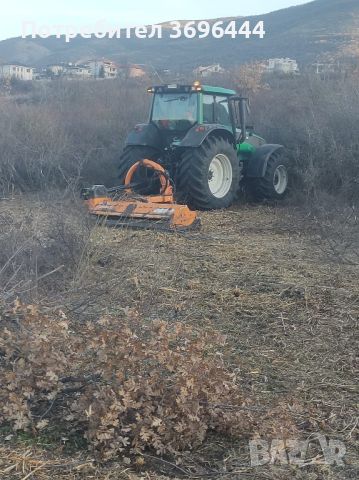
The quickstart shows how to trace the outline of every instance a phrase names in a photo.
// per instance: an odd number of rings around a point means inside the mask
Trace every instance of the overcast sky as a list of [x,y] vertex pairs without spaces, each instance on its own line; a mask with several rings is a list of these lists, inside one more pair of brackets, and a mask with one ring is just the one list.
[[223,0],[219,1],[199,0],[135,0],[131,1],[117,0],[61,0],[57,2],[52,2],[48,0],[16,0],[9,1],[3,0],[0,17],[0,39],[21,36],[24,22],[35,22],[39,25],[67,25],[81,28],[88,25],[92,26],[103,19],[111,25],[124,27],[137,25],[158,23],[175,19],[196,19],[243,15],[254,15],[269,12],[290,6],[308,3],[309,0]]

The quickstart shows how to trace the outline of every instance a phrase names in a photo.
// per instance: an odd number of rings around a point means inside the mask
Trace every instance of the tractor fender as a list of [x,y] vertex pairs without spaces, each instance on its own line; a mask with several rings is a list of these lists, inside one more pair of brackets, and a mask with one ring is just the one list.
[[282,145],[276,144],[265,144],[265,145],[258,147],[251,158],[248,161],[245,171],[245,176],[249,178],[261,178],[265,175],[269,158],[270,158],[273,153],[284,148]]
[[201,146],[208,136],[215,134],[216,136],[220,136],[225,138],[229,140],[233,144],[235,144],[233,133],[224,127],[220,125],[207,125],[199,124],[191,128],[181,142],[180,141],[179,147],[197,147]]
[[159,150],[162,146],[162,143],[160,135],[158,130],[156,126],[150,123],[151,124],[138,124],[131,130],[126,139],[125,146],[142,146],[153,147]]

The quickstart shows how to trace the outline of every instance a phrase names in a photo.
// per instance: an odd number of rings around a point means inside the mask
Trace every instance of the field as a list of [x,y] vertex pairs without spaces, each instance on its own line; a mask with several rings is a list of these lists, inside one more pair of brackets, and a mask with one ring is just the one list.
[[[253,204],[243,199],[227,211],[201,212],[202,230],[181,234],[109,229],[91,224],[78,197],[78,187],[86,181],[107,180],[115,169],[115,159],[126,129],[141,115],[141,105],[129,108],[140,88],[127,85],[120,94],[112,83],[88,102],[96,87],[58,86],[54,91],[17,93],[14,98],[1,99],[1,122],[0,277],[0,479],[166,479],[170,478],[342,480],[359,478],[358,358],[359,262],[357,128],[354,111],[358,96],[354,81],[339,86],[335,99],[330,94],[334,85],[309,80],[310,94],[299,104],[300,90],[295,96],[281,84],[259,90],[253,101],[254,114],[268,137],[287,144],[297,175],[290,198],[282,204]],[[277,444],[277,462],[260,466],[251,465],[248,441],[259,438]],[[289,464],[281,442],[311,440],[304,464]],[[344,466],[329,465],[317,436],[345,447]],[[316,117],[310,117],[312,98],[316,98]],[[285,106],[276,102],[279,96],[288,95]],[[283,118],[285,107],[296,116]],[[121,108],[110,106],[113,97]],[[78,110],[70,110],[75,97]],[[333,135],[341,129],[341,142]]]
[[[181,322],[202,332],[216,330],[227,336],[226,351],[231,367],[239,371],[240,385],[255,406],[253,434],[261,428],[261,422],[268,423],[268,411],[276,411],[277,406],[285,417],[284,423],[274,421],[264,438],[281,438],[286,435],[287,421],[291,426],[291,438],[304,438],[317,433],[345,442],[347,450],[344,468],[315,465],[293,470],[288,466],[267,466],[251,468],[247,450],[248,436],[231,439],[212,434],[200,448],[184,455],[178,468],[168,456],[162,461],[154,460],[150,454],[145,460],[148,471],[146,478],[159,478],[160,473],[197,478],[287,478],[292,471],[293,478],[358,478],[358,396],[356,350],[359,304],[357,268],[347,251],[347,263],[339,262],[331,257],[319,237],[299,211],[286,207],[240,205],[229,211],[202,214],[202,232],[183,235],[97,229],[91,236],[91,254],[86,265],[86,284],[98,286],[98,296],[89,300],[84,311],[87,318],[106,314],[117,316],[126,308],[135,309],[144,323],[159,319],[172,323]],[[131,469],[116,461],[103,467],[95,466],[85,450],[77,449],[69,454],[60,439],[51,440],[51,427],[48,433],[27,436],[18,435],[3,442],[1,472],[8,472],[8,478],[23,478],[32,470],[34,478],[135,478]],[[1,202],[2,211],[15,212],[41,212],[41,202]],[[74,293],[65,303],[76,303],[78,295]],[[77,322],[83,317],[81,309],[76,308]]]

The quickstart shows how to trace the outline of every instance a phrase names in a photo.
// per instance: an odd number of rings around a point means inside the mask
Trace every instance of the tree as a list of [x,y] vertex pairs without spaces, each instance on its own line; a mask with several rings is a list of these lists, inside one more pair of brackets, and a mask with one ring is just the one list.
[[265,85],[263,79],[266,68],[264,64],[259,62],[253,62],[255,63],[245,64],[240,66],[233,69],[231,73],[237,89],[243,94],[251,94],[255,93],[259,90],[263,89]]

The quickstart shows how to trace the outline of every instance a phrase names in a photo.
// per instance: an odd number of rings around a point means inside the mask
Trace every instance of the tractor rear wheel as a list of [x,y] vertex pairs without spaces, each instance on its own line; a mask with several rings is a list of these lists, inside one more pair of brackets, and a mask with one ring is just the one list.
[[[123,185],[126,177],[129,170],[134,164],[140,160],[147,159],[157,161],[159,157],[159,152],[153,148],[142,146],[126,146],[120,158],[119,171],[119,179]],[[138,168],[133,177],[133,183],[139,185],[133,189],[137,194],[145,195],[158,194],[160,187],[160,183],[158,177],[154,171],[144,167],[142,168]]]
[[275,152],[269,158],[265,174],[263,178],[254,179],[251,181],[250,188],[254,198],[255,199],[260,201],[266,199],[279,200],[285,197],[288,192],[289,177],[288,164],[285,158],[282,154]]
[[237,195],[241,173],[240,163],[233,145],[227,139],[210,137],[199,147],[188,149],[184,152],[178,165],[176,176],[176,196],[178,201],[188,204],[192,208],[204,210],[220,209],[229,207],[234,201]]

